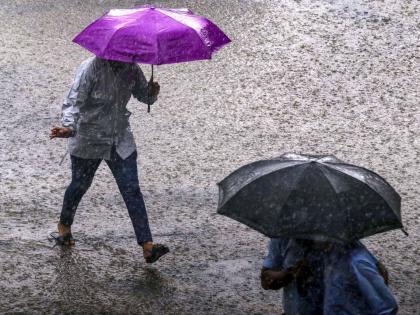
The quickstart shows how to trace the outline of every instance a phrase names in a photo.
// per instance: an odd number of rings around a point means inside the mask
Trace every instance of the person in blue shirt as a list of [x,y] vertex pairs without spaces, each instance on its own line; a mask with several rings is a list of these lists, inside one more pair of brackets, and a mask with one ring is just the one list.
[[286,315],[390,315],[397,314],[398,308],[396,300],[387,286],[388,276],[385,268],[366,248],[361,242],[343,243],[321,242],[307,240],[289,239],[270,239],[268,246],[268,253],[264,260],[261,272],[261,284],[263,288],[277,290],[283,287],[283,308]]

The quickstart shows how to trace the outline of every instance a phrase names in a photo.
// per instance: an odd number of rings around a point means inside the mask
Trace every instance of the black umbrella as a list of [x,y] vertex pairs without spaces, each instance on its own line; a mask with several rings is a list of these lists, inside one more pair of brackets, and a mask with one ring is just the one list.
[[254,162],[238,169],[219,183],[219,198],[218,213],[234,219],[272,238],[285,237],[324,240],[350,241],[393,229],[402,228],[400,209],[401,199],[397,192],[379,175],[364,168],[345,163],[333,156],[298,155],[289,153],[273,159]]

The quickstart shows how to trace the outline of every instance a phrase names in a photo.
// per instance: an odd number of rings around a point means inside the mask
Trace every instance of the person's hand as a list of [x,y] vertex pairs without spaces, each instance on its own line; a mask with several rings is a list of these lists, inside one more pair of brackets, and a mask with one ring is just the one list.
[[293,274],[288,270],[282,270],[278,271],[270,269],[264,268],[262,268],[261,273],[261,285],[263,289],[268,290],[278,290],[283,287],[290,283],[293,279]]
[[298,261],[294,266],[287,269],[290,272],[295,276],[300,272],[303,267],[304,269],[306,265],[306,261],[303,259],[302,259]]
[[274,278],[271,273],[272,271],[272,270],[264,268],[262,268],[261,271],[260,280],[261,278],[261,285],[264,290],[270,290],[274,281]]
[[296,287],[298,292],[302,297],[307,295],[309,291],[309,288],[312,286],[315,279],[314,276],[315,276],[314,271],[308,263],[304,260],[303,260],[299,262],[293,267],[295,268],[294,273],[294,278],[296,282]]
[[389,283],[389,275],[387,269],[384,264],[383,264],[379,261],[377,261],[376,265],[379,273],[383,278],[386,285],[390,284]]
[[72,129],[63,127],[56,127],[54,126],[51,130],[50,136],[49,134],[50,139],[57,138],[67,138],[71,137],[73,133]]
[[158,95],[160,91],[160,84],[159,86],[158,82],[149,81],[148,85],[149,89],[149,96],[154,97]]

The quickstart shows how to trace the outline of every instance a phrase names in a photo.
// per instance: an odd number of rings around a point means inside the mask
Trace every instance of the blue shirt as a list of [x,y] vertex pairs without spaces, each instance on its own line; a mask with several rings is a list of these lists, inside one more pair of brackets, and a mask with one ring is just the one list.
[[313,274],[309,279],[306,290],[302,290],[299,281],[295,280],[283,289],[283,308],[287,315],[387,315],[397,314],[398,306],[392,294],[379,273],[376,265],[377,261],[361,242],[344,245],[336,244],[329,251],[324,251],[306,247],[301,242],[291,239],[271,239],[268,245],[268,253],[264,260],[264,267],[272,269],[285,269],[292,266],[305,256],[308,263],[311,267]]

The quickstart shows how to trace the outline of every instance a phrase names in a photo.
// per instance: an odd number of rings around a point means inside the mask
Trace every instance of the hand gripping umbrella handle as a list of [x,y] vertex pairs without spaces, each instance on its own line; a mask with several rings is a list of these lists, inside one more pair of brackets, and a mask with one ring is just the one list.
[[[153,63],[151,66],[152,71],[151,73],[151,77],[149,81],[149,85],[151,83],[153,83]],[[150,113],[151,105],[149,100],[148,108],[147,112]]]

